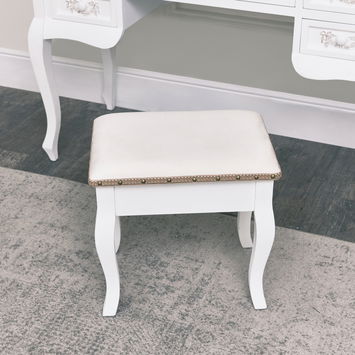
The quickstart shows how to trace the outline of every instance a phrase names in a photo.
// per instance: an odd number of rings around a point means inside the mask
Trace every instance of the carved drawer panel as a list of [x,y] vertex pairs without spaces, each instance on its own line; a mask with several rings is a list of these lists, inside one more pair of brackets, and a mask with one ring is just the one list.
[[115,0],[51,0],[51,16],[56,19],[67,20],[77,22],[81,22],[97,24],[111,26],[115,26],[116,22],[116,13],[114,10]]
[[355,14],[355,0],[304,0],[304,8],[311,9],[326,11]]
[[328,22],[308,20],[303,20],[302,24],[301,47],[300,49],[301,53],[350,60],[355,60],[355,26],[343,24]]
[[245,1],[259,3],[261,3],[269,5],[277,5],[294,7],[295,5],[296,0],[259,0],[242,0]]

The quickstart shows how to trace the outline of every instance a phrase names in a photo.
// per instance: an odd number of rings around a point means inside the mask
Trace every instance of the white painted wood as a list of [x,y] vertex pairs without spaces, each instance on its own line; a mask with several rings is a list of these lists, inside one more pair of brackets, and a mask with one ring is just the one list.
[[[292,59],[293,65],[298,73],[303,76],[310,79],[321,80],[348,80],[355,81],[354,61],[343,60],[335,58],[331,58],[307,54],[303,54],[295,51],[292,55]],[[314,70],[315,67],[318,70]],[[353,147],[353,144],[350,145]]]
[[355,14],[355,2],[354,2],[350,0],[349,1],[345,0],[304,0],[304,7],[310,9],[320,10],[334,12],[346,13]]
[[254,3],[262,3],[270,5],[274,5],[289,6],[294,6],[296,0],[260,0],[244,0],[242,1],[246,1]]
[[117,311],[120,295],[120,284],[118,266],[116,256],[116,251],[119,245],[118,240],[119,221],[115,214],[115,196],[113,187],[96,188],[97,204],[97,210],[95,232],[95,244],[99,259],[105,276],[106,284],[106,293],[103,311],[103,316],[114,316]]
[[[243,247],[253,247],[249,270],[249,283],[252,300],[255,309],[267,308],[263,288],[263,273],[273,244],[275,229],[272,206],[273,181],[242,181],[236,182],[203,183],[156,185],[139,185],[96,188],[98,208],[97,213],[95,236],[96,246],[105,275],[107,288],[103,316],[115,316],[119,300],[119,279],[117,263],[115,254],[119,247],[120,239],[119,216],[215,212],[238,211],[238,233]],[[255,215],[255,234],[252,246],[250,231],[251,210]]]
[[[183,0],[185,4],[202,5],[219,8],[233,9],[295,17],[294,38],[292,61],[299,74],[309,78],[322,80],[330,79],[355,80],[355,63],[350,59],[354,59],[353,33],[354,15],[352,8],[354,4],[338,0],[330,4],[316,0],[296,0],[197,0]],[[38,0],[33,0],[37,19],[42,19],[41,26],[37,26],[37,37],[42,39],[63,38],[76,40],[105,49],[112,48],[117,44],[126,28],[130,26],[162,3],[163,0],[96,0],[92,2],[85,0],[76,1],[56,0],[51,2]],[[105,73],[105,82],[103,96],[108,108],[114,107],[115,72],[112,66],[113,52],[108,51],[109,55],[104,55],[104,62],[107,66]],[[47,110],[53,105],[53,99],[56,95],[53,90],[53,86],[48,75],[39,77],[40,88]],[[56,159],[55,140],[60,119],[57,111],[48,118],[51,127],[55,127],[53,136],[47,135],[46,144],[48,153],[52,159]],[[324,47],[323,39],[319,49],[318,30],[315,25],[307,27],[311,20],[323,21],[320,28],[320,32],[329,32],[329,26],[326,22],[332,23],[331,27],[336,36]],[[42,45],[32,45],[32,53],[38,49],[39,53],[31,55],[34,59],[34,65],[41,65],[39,59]],[[43,44],[45,55],[47,58],[50,53],[48,44]],[[330,124],[324,130],[331,132],[334,125]],[[323,141],[324,134],[317,132],[321,137],[313,140]],[[35,69],[35,74],[40,75],[45,70]],[[337,145],[343,144],[336,139],[330,142]],[[338,8],[348,9],[342,12]],[[33,25],[32,34],[36,32]],[[274,132],[278,134],[286,134],[282,132]],[[111,72],[113,77],[108,79]],[[43,32],[39,33],[41,27]],[[48,82],[44,83],[46,77]]]
[[116,214],[120,216],[170,214],[202,213],[221,212],[244,211],[250,211],[254,209],[255,189],[255,181],[243,181],[239,182],[198,183],[166,184],[157,184],[122,186],[115,188]]
[[251,235],[251,221],[252,213],[253,212],[250,211],[246,212],[239,212],[237,218],[237,224],[239,239],[242,247],[245,248],[252,248],[253,244],[252,238]]
[[346,24],[354,24],[354,16],[353,14],[341,13],[335,12],[314,10],[310,9],[309,9],[300,8],[296,9],[296,14],[295,19],[298,20],[303,20],[305,19],[323,21],[330,22],[334,22]]
[[51,0],[47,12],[49,16],[50,16],[56,19],[77,22],[81,22],[93,24],[98,24],[106,26],[111,26],[113,27],[117,25],[117,12],[119,2],[114,0],[97,0],[93,1],[87,0],[78,0],[77,2],[74,0]]
[[263,27],[276,29],[289,30],[293,27],[293,19],[285,16],[275,16],[272,14],[257,12],[250,12],[227,9],[223,8],[209,7],[189,4],[181,3],[172,3],[168,10],[168,14],[187,17],[200,18],[205,22],[207,20],[212,26],[216,23],[220,27],[221,22],[227,25],[236,24],[237,26],[241,25],[253,28],[262,26]]
[[117,77],[116,73],[117,71],[116,61],[117,55],[117,46],[109,49],[102,49],[101,51],[103,66],[103,90],[102,94],[103,100],[108,110],[113,110],[116,106],[116,99]]
[[115,252],[117,253],[119,249],[121,241],[121,234],[120,221],[119,217],[116,216],[115,223]]
[[43,37],[43,19],[36,16],[33,20],[29,30],[28,38],[29,50],[34,72],[36,76],[38,86],[41,91],[47,117],[47,132],[43,144],[43,148],[46,152],[51,160],[54,161],[58,159],[58,141],[61,122],[61,114],[59,98],[56,88],[52,65],[52,40],[45,40]]
[[[346,147],[355,148],[355,141],[353,135],[355,128],[355,105],[347,103],[241,86],[140,70],[129,68],[119,68],[117,74],[117,89],[119,93],[116,97],[118,106],[144,111],[202,110],[209,109],[252,109],[262,114],[269,133]],[[102,97],[102,67],[98,64],[63,58],[54,58],[54,68],[57,87],[60,95],[77,99],[103,103]],[[0,79],[0,85],[26,90],[38,91],[37,85],[27,53],[0,48],[0,65],[2,72]]]
[[261,181],[256,184],[256,194],[254,215],[255,223],[253,246],[249,270],[249,286],[252,300],[255,309],[263,309],[267,308],[263,289],[263,277],[264,271],[273,243],[275,235],[275,225],[272,205],[273,185],[273,181]]
[[101,26],[97,24],[96,25],[88,23],[76,22],[61,20],[50,18],[45,18],[44,34],[44,38],[49,39],[68,39],[78,41],[98,48],[105,49],[113,47],[119,42],[124,32],[122,21],[122,18],[118,21],[119,25],[117,27]]
[[51,39],[59,38],[76,40],[103,49],[103,62],[105,66],[104,75],[104,83],[103,98],[109,110],[115,108],[116,87],[115,52],[114,48],[122,36],[125,29],[144,16],[158,6],[162,0],[148,0],[144,1],[132,0],[75,0],[71,1],[63,0],[46,1],[38,0],[33,0],[35,12],[35,17],[29,33],[29,45],[34,71],[47,113],[47,133],[43,147],[51,160],[58,160],[58,140],[60,129],[60,109],[58,96],[56,92],[51,70]]
[[301,44],[300,51],[302,53],[320,56],[350,60],[355,61],[355,26],[353,25],[333,23],[331,22],[307,20],[303,20],[302,23]]
[[[81,8],[81,4],[72,4],[64,0],[57,0],[53,1],[43,1],[45,12],[43,17],[45,21],[43,29],[44,34],[44,38],[49,39],[59,38],[79,41],[100,48],[110,48],[115,46],[120,39],[124,31],[123,18],[123,2],[128,0],[94,0],[97,5],[97,10],[88,14],[82,13],[81,10],[71,10],[67,7]],[[92,9],[92,7],[87,0],[77,0],[85,6]]]
[[[315,4],[319,1],[312,2],[314,6],[309,6],[310,3],[305,3],[305,8],[302,0],[296,0],[295,19],[293,42],[292,62],[295,69],[299,74],[309,79],[324,80],[331,80],[335,79],[342,80],[355,81],[355,76],[352,41],[355,21],[355,16],[350,11],[346,13],[344,12],[329,11],[329,7],[323,9]],[[328,46],[322,40],[328,31],[335,35]],[[328,6],[329,0],[322,0],[323,5]],[[335,0],[332,5],[338,6],[339,2]],[[349,44],[348,48],[344,48],[347,44]]]
[[[95,44],[98,38],[103,49],[111,43],[116,44],[120,38],[123,32],[122,17],[122,10],[119,17],[118,7],[118,0],[114,2],[117,8],[111,8],[109,12],[113,14],[111,18],[111,25],[117,25],[117,28],[110,28],[88,24],[54,20],[50,17],[53,15],[57,16],[59,12],[63,10],[67,3],[63,0],[59,0],[51,3],[34,0],[34,4],[36,16],[31,25],[28,38],[30,55],[34,71],[46,110],[47,118],[47,131],[43,146],[50,159],[54,161],[58,159],[58,142],[60,130],[61,118],[61,110],[52,69],[52,52],[51,50],[52,38],[65,38],[79,40],[89,44]],[[109,80],[106,74],[105,78],[106,84],[104,94],[110,107],[114,104],[115,93],[112,91],[116,89],[115,79],[115,75],[111,75]],[[106,70],[108,73],[112,72],[112,67],[108,66]],[[105,64],[109,64],[109,60],[105,56]],[[111,95],[108,89],[108,85],[111,85]],[[57,9],[53,8],[53,4],[59,6]],[[120,17],[121,19],[120,24],[116,19]],[[76,14],[82,17],[83,15]]]
[[[188,4],[199,5],[213,7],[246,11],[262,13],[266,13],[284,16],[294,16],[295,12],[294,6],[288,6],[280,5],[281,1],[275,0],[267,1],[269,0],[255,2],[257,1],[231,0],[184,0],[180,2]],[[167,2],[175,2],[175,0],[164,0]],[[293,3],[295,2],[290,0],[289,3]]]

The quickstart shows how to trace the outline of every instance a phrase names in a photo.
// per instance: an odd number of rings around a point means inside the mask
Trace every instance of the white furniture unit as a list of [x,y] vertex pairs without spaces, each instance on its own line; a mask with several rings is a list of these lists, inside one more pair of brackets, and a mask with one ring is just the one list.
[[[58,38],[77,40],[101,48],[104,66],[104,82],[103,99],[109,109],[115,107],[116,87],[114,72],[115,68],[115,47],[127,28],[165,1],[172,2],[172,0],[33,0],[35,15],[29,33],[29,48],[34,70],[43,99],[47,116],[47,131],[43,147],[52,161],[58,158],[57,148],[61,117],[60,107],[51,66],[51,39]],[[184,3],[281,15],[294,17],[295,21],[292,61],[297,72],[304,77],[321,80],[336,79],[355,81],[355,1],[349,0],[183,0]]]
[[[89,185],[96,187],[97,201],[97,210],[95,236],[96,247],[106,280],[106,295],[103,312],[104,317],[116,315],[120,294],[120,281],[116,255],[120,242],[120,216],[190,213],[202,213],[239,211],[237,227],[242,247],[253,247],[249,270],[249,288],[254,307],[258,309],[267,308],[263,290],[263,273],[274,240],[275,226],[272,206],[273,182],[281,177],[281,171],[261,117],[252,111],[221,111],[165,112],[151,113],[126,113],[106,115],[96,119],[94,125],[90,160]],[[250,234],[251,213],[254,212],[255,230],[253,241]]]

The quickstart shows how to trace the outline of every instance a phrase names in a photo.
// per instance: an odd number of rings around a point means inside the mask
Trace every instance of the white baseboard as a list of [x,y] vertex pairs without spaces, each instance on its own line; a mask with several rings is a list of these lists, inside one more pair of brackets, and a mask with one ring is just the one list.
[[[118,68],[118,106],[145,111],[217,109],[244,109],[257,111],[262,114],[269,132],[274,134],[347,147],[355,148],[355,104],[302,96],[229,84],[184,77],[129,68]],[[54,58],[55,75],[60,95],[72,98],[96,102],[102,102],[101,95],[102,82],[100,65],[93,63],[64,58]],[[0,49],[0,85],[25,90],[38,91],[29,58],[27,53],[5,49]]]

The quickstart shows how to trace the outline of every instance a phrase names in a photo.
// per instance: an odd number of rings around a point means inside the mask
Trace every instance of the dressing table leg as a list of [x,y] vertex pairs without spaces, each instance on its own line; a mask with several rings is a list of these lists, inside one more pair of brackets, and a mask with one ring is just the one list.
[[116,51],[117,53],[117,46],[107,49],[102,49],[101,51],[103,66],[103,91],[102,95],[104,103],[105,103],[108,110],[113,110],[116,106],[116,96],[117,74],[117,69],[116,60],[117,56]]
[[57,94],[52,65],[52,40],[47,40],[43,38],[43,19],[39,18],[34,18],[30,27],[28,38],[29,50],[33,68],[42,97],[47,117],[47,132],[42,146],[51,160],[54,161],[58,159],[58,140],[61,123],[61,114],[59,96]]

